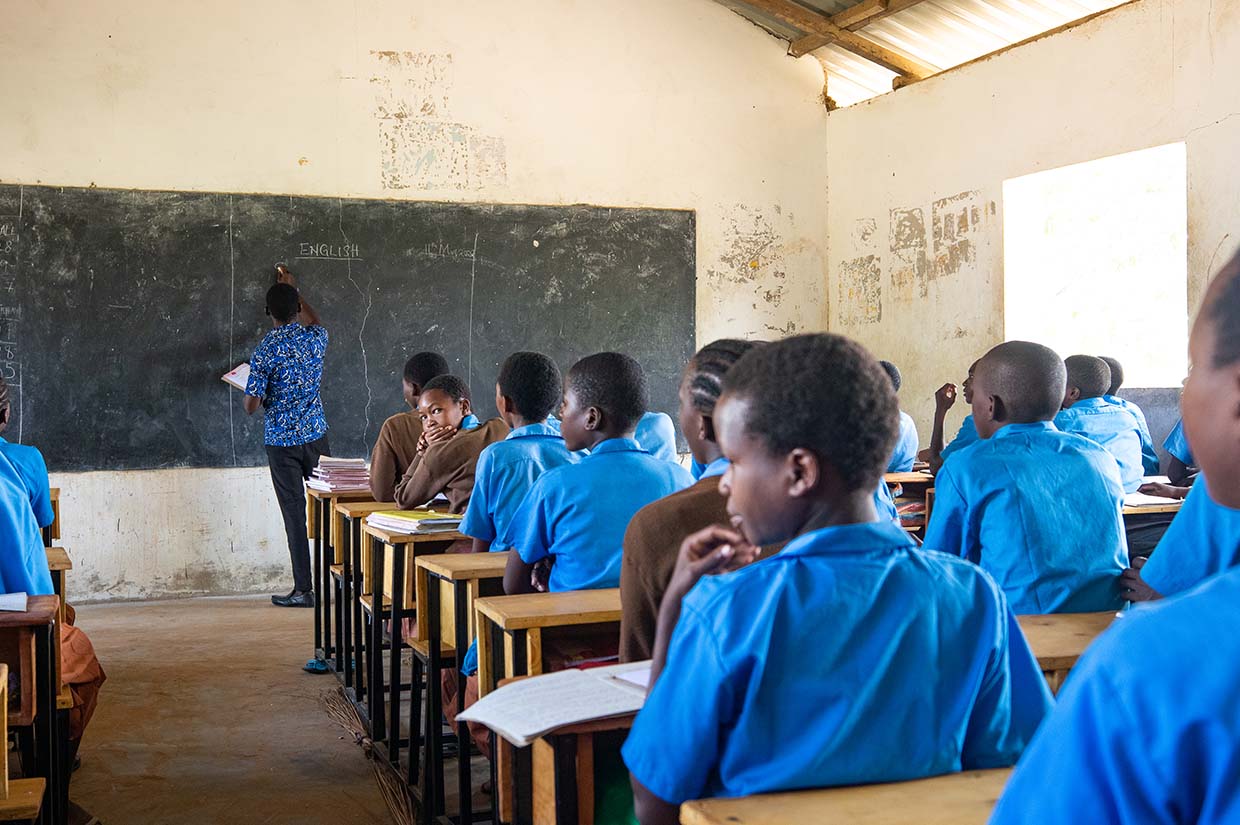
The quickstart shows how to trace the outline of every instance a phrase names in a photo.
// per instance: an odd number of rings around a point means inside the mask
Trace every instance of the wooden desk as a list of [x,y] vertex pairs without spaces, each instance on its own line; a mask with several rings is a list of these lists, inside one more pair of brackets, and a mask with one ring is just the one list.
[[883,479],[889,486],[904,485],[908,484],[917,485],[928,485],[934,483],[934,476],[927,472],[897,472],[884,474]]
[[8,612],[0,613],[0,660],[17,673],[22,694],[18,712],[7,716],[9,727],[31,727],[34,746],[34,763],[32,773],[47,780],[38,822],[63,823],[67,812],[69,766],[67,762],[68,746],[67,711],[57,711],[57,697],[60,681],[56,645],[60,599],[55,596],[30,596],[24,613]]
[[1167,504],[1136,506],[1122,506],[1122,513],[1125,517],[1130,516],[1167,514],[1174,514],[1179,512],[1183,505],[1183,500],[1177,500],[1169,499]]
[[1033,653],[1053,692],[1057,692],[1070,670],[1086,647],[1116,619],[1115,610],[1091,613],[1074,613],[1017,616],[1017,620]]
[[334,656],[331,622],[333,613],[331,594],[329,568],[336,561],[330,528],[332,511],[338,502],[364,500],[371,498],[369,492],[321,492],[307,487],[305,491],[307,500],[307,535],[312,541],[312,577],[315,600],[314,617],[314,658],[326,662]]
[[341,680],[347,696],[364,718],[369,719],[364,706],[366,668],[365,664],[366,648],[360,595],[370,592],[366,585],[366,560],[370,556],[362,537],[362,525],[366,516],[373,512],[397,509],[396,502],[376,502],[368,500],[338,501],[333,510],[333,518],[341,521],[340,537],[341,543],[338,554],[342,557],[339,595],[336,601],[336,655],[333,662],[337,676]]
[[[604,589],[480,598],[474,603],[477,627],[480,697],[494,690],[501,678],[544,673],[543,648],[547,636],[583,628],[615,625],[618,638],[621,609],[619,589]],[[511,748],[496,746],[491,754],[493,796],[501,822],[530,821],[533,814],[528,795],[512,796],[512,787],[529,787],[532,780],[531,748],[518,748],[513,756]],[[514,772],[513,781],[509,781],[508,772]]]
[[[371,595],[367,649],[367,709],[372,741],[385,747],[390,763],[399,768],[400,751],[407,743],[400,738],[401,652],[405,644],[403,620],[414,617],[417,603],[406,590],[414,590],[410,576],[415,555],[441,552],[462,536],[457,532],[416,534],[398,533],[367,524],[362,525],[363,541],[368,540],[371,550],[369,562],[370,581],[378,585],[385,581],[385,571],[390,572],[390,587],[375,586]],[[390,618],[390,637],[387,681],[388,697],[384,696],[385,681],[382,656],[384,622]],[[389,566],[387,556],[389,547],[392,551]],[[412,725],[415,737],[417,726]]]
[[60,507],[60,488],[51,486],[50,491],[51,503],[53,511],[53,520],[50,525],[42,529],[44,545],[48,547],[52,546],[53,542],[61,538]]
[[595,818],[595,779],[596,753],[602,748],[613,748],[618,752],[637,714],[621,716],[581,723],[554,730],[534,742],[532,746],[532,806],[534,823],[562,825],[593,825]]
[[795,823],[814,823],[820,825],[888,825],[894,823],[917,823],[923,825],[985,825],[1010,775],[1011,769],[966,772],[913,781],[772,794],[728,799],[699,800],[681,805],[680,822],[684,825],[791,825]]
[[[419,646],[425,644],[427,677],[425,768],[421,783],[423,788],[422,803],[434,815],[443,813],[446,807],[442,734],[438,721],[442,713],[441,673],[445,665],[459,667],[474,635],[474,601],[483,596],[503,595],[503,577],[510,552],[490,552],[429,555],[415,558],[415,582]],[[467,724],[462,721],[456,724],[458,772],[458,802],[461,822],[472,822],[471,740]],[[458,672],[457,714],[464,710],[464,682]],[[410,785],[417,784],[416,777],[412,776],[414,761],[411,757]],[[418,715],[410,713],[411,721]]]

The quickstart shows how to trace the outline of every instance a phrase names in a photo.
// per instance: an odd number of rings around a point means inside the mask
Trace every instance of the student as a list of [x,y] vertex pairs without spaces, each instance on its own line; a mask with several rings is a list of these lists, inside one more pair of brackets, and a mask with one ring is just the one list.
[[[894,450],[886,469],[890,473],[911,471],[917,457],[919,442],[915,423],[911,417],[901,409],[899,415],[899,433]],[[898,368],[889,361],[880,361],[880,364],[889,376],[897,396],[902,384],[902,377]]]
[[[430,352],[420,352],[408,359],[404,367],[402,381],[402,395],[410,410],[393,415],[384,421],[372,452],[370,471],[370,488],[375,502],[395,501],[395,488],[414,459],[422,433],[422,425],[417,409],[422,387],[435,377],[448,373],[448,364],[441,354]],[[442,429],[441,434],[451,432]]]
[[1179,419],[1164,441],[1163,448],[1170,456],[1170,460],[1167,474],[1172,484],[1178,486],[1190,486],[1197,471],[1193,454],[1184,432],[1183,420]]
[[1122,366],[1117,359],[1107,356],[1099,356],[1100,360],[1104,361],[1110,369],[1111,383],[1103,397],[1107,402],[1127,410],[1137,421],[1141,445],[1143,470],[1146,475],[1159,475],[1160,464],[1144,413],[1137,404],[1117,395],[1124,382],[1124,374]]
[[728,465],[717,443],[713,415],[725,373],[755,342],[726,338],[709,344],[694,355],[683,373],[679,391],[679,419],[695,463],[704,467],[697,483],[641,508],[629,523],[624,536],[620,583],[622,610],[620,637],[620,658],[623,662],[644,660],[652,657],[659,606],[672,573],[680,543],[689,535],[711,524],[727,524],[726,499],[719,490],[719,481]]
[[676,463],[678,458],[674,425],[670,416],[664,412],[648,411],[640,419],[635,430],[634,438],[642,448],[660,460]]
[[1074,355],[1065,359],[1067,374],[1067,389],[1062,400],[1062,410],[1054,419],[1055,426],[1062,431],[1083,436],[1102,446],[1112,455],[1119,466],[1124,492],[1129,493],[1136,492],[1141,485],[1144,473],[1142,462],[1140,436],[1136,420],[1132,414],[1106,401],[1103,397],[1111,382],[1110,369],[1102,359],[1086,355]]
[[[1235,568],[1173,598],[1129,611],[1087,650],[1065,684],[1057,704],[1013,774],[992,816],[992,825],[1062,822],[1168,825],[1240,822],[1240,783],[1236,783],[1240,746],[1240,633],[1240,569]],[[1186,384],[1182,402],[1185,427],[1194,444],[1211,497],[1219,506],[1240,510],[1240,259],[1237,255],[1211,283],[1189,339],[1194,369]]]
[[[50,525],[54,520],[47,469],[42,455],[36,447],[11,443],[0,437],[0,593],[24,592],[29,596],[52,595],[54,590],[40,528]],[[72,706],[69,713],[69,765],[74,762],[85,730],[96,709],[100,688],[107,679],[88,636],[74,625],[70,608],[70,621],[60,625],[61,680],[70,687]],[[11,419],[10,387],[0,376],[0,434],[6,430]],[[93,818],[77,805],[70,802],[71,821],[88,822]]]
[[473,415],[469,388],[463,379],[452,375],[442,375],[428,381],[423,387],[419,399],[418,409],[423,431],[413,460],[395,490],[395,501],[401,509],[415,509],[425,505],[442,493],[448,500],[448,512],[459,514],[466,510],[474,485],[475,471],[479,456],[486,446],[504,439],[509,428],[498,418],[482,423]]
[[[898,405],[890,382],[876,360],[859,345],[835,334],[801,335],[752,349],[728,372],[714,418],[719,445],[730,463],[721,483],[735,528],[712,526],[686,539],[661,608],[652,687],[623,749],[641,823],[675,823],[679,803],[696,798],[911,779],[965,769],[1012,765],[1050,705],[1049,691],[999,588],[980,568],[944,554],[919,550],[900,528],[876,519],[871,497],[898,434]],[[786,541],[783,551],[730,572],[720,572],[755,557],[756,547]]]
[[1065,366],[1057,354],[1043,345],[1017,341],[996,346],[978,364],[973,383],[973,417],[982,441],[948,461],[936,477],[935,505],[925,534],[925,546],[972,560],[996,578],[1017,615],[1109,610],[1122,607],[1118,578],[1126,566],[1127,550],[1121,512],[1123,493],[1115,461],[1102,447],[1083,437],[1058,431],[1052,421],[1064,396]]
[[1124,571],[1122,585],[1125,598],[1134,601],[1146,601],[1178,594],[1236,565],[1240,560],[1240,511],[1221,505],[1210,495],[1206,480],[1202,478],[1190,488],[1172,488],[1187,493],[1183,506],[1174,518],[1148,560],[1133,559],[1131,568]]
[[317,312],[297,289],[293,275],[284,266],[278,266],[276,283],[266,293],[266,313],[271,318],[273,329],[266,333],[250,360],[250,376],[245,389],[242,408],[249,415],[264,407],[264,442],[272,481],[284,524],[293,574],[293,590],[287,595],[270,597],[273,604],[280,607],[314,608],[308,538],[305,527],[306,510],[304,481],[311,475],[321,456],[330,455],[327,425],[320,396],[323,365],[329,337]]
[[[930,447],[918,455],[928,462],[931,471],[936,473],[946,459],[952,454],[978,441],[979,437],[971,414],[966,416],[952,442],[945,447],[943,443],[945,419],[946,413],[955,405],[957,388],[954,383],[946,383],[935,394],[935,412]],[[972,384],[977,361],[969,367],[967,377],[961,386],[966,404],[972,404]]]
[[615,587],[619,584],[624,531],[633,515],[647,504],[691,485],[692,477],[676,464],[656,458],[640,447],[632,435],[648,404],[645,378],[638,363],[624,354],[605,352],[585,357],[571,368],[566,383],[560,430],[569,451],[590,450],[581,461],[551,469],[537,479],[512,522],[504,542],[517,551],[509,555],[504,590],[510,594],[534,591],[530,576],[534,565],[547,558],[553,562],[547,584],[549,591],[559,591]]

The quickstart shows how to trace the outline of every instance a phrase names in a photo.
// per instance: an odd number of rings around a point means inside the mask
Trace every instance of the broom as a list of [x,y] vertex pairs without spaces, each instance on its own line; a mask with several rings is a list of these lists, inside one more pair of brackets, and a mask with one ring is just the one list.
[[322,691],[321,701],[329,717],[339,725],[362,749],[364,754],[370,761],[378,787],[395,825],[417,825],[414,803],[407,786],[400,774],[385,760],[376,755],[373,742],[353,705],[347,698],[342,687]]

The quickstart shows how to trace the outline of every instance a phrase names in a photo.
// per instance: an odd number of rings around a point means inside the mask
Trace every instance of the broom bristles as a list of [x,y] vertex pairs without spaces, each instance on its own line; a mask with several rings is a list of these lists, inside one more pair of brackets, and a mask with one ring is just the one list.
[[355,708],[346,696],[342,688],[338,686],[321,693],[321,701],[328,716],[345,730],[363,750],[366,757],[370,760],[378,787],[395,825],[417,825],[413,799],[405,782],[396,770],[385,760],[376,758],[372,741]]

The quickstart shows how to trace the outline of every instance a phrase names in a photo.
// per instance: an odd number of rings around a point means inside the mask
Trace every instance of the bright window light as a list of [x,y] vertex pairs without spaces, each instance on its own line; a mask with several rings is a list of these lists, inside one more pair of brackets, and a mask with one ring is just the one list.
[[1005,337],[1009,340],[1033,340],[1051,347],[1063,356],[1079,353],[1117,357],[1124,366],[1126,387],[1179,387],[1187,369],[1187,189],[1185,144],[1179,143],[1115,156],[1008,180],[1003,184]]

